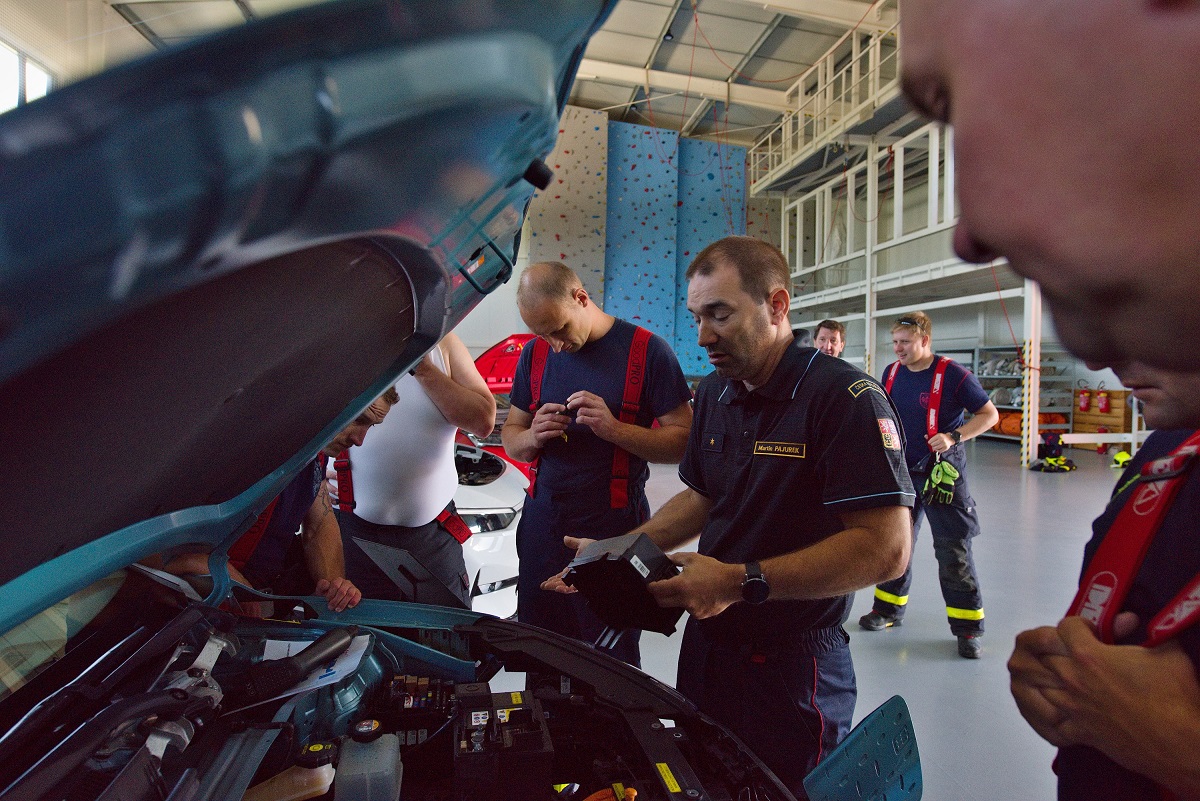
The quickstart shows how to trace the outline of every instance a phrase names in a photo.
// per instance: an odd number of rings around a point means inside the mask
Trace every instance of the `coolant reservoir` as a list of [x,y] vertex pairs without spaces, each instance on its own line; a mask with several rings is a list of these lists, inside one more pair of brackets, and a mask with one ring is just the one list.
[[334,787],[336,801],[396,801],[400,797],[402,773],[399,739],[396,734],[388,733],[368,742],[348,741],[343,744],[338,765],[337,780]]
[[241,801],[301,801],[321,796],[327,793],[334,780],[335,772],[332,762],[336,753],[336,746],[332,743],[318,743],[309,744],[297,760],[297,764],[248,789]]
[[325,765],[315,768],[305,768],[294,766],[250,788],[243,796],[243,801],[301,801],[321,796],[327,793],[334,780],[335,773],[333,765]]

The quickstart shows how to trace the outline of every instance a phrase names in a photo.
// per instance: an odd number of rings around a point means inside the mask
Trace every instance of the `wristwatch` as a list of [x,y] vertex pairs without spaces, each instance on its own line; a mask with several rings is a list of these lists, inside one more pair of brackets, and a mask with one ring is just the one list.
[[741,586],[742,599],[747,603],[756,605],[764,603],[768,599],[770,592],[769,585],[758,562],[749,562],[746,566],[744,579]]
[[954,444],[959,444],[962,439],[962,435],[961,430],[955,429],[949,432],[948,432],[950,437],[954,440]]

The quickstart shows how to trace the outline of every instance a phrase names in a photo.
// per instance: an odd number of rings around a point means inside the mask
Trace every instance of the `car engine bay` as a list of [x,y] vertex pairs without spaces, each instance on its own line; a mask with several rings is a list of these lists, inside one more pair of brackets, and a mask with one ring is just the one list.
[[[584,645],[530,627],[469,612],[369,600],[334,621],[313,617],[303,602],[296,605],[297,620],[249,618],[180,598],[133,572],[114,599],[74,637],[66,651],[0,705],[0,800],[173,801],[300,798],[445,800],[586,799],[790,800],[791,796],[747,749],[669,687]],[[524,673],[523,689],[495,692],[489,682],[511,683]]]

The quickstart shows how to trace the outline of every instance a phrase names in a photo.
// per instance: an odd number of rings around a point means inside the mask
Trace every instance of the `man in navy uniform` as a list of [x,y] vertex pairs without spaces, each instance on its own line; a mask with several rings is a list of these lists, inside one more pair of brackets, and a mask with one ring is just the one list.
[[[573,554],[562,544],[565,534],[596,539],[622,535],[648,518],[650,508],[644,492],[649,462],[676,463],[683,454],[692,417],[691,393],[675,355],[663,338],[604,312],[594,302],[576,274],[560,262],[532,264],[522,273],[517,294],[518,308],[530,331],[538,336],[522,350],[511,392],[511,407],[501,435],[507,453],[518,461],[535,462],[529,493],[518,527],[518,620],[592,643],[606,628],[580,598],[543,593],[539,585],[560,570]],[[640,666],[639,632],[627,631],[611,653],[635,666]]]
[[[993,427],[1000,415],[972,372],[952,360],[934,353],[931,342],[932,322],[923,312],[914,312],[900,317],[892,329],[893,349],[899,359],[884,371],[884,386],[898,407],[906,441],[906,459],[918,500],[913,509],[913,545],[923,516],[929,519],[943,597],[952,634],[957,637],[958,654],[965,658],[979,658],[984,627],[984,613],[978,576],[973,559],[971,541],[979,532],[978,518],[966,479],[966,461],[962,443]],[[861,628],[876,631],[900,624],[906,610],[912,578],[911,561],[903,576],[875,587],[873,610],[859,619]],[[969,421],[964,420],[966,411],[973,415]]]
[[[907,561],[910,541],[908,508],[913,502],[896,412],[879,384],[847,362],[795,345],[788,318],[791,280],[787,263],[777,248],[758,239],[734,236],[707,246],[688,268],[688,304],[715,372],[703,379],[697,391],[694,421],[679,475],[687,487],[635,531],[647,533],[663,550],[672,550],[699,536],[698,553],[671,554],[684,570],[676,577],[649,585],[661,607],[685,607],[690,613],[679,658],[677,688],[704,712],[730,727],[798,797],[804,799],[803,777],[849,732],[856,696],[854,671],[844,625],[856,590],[899,575]],[[560,581],[550,581],[546,588],[569,592]],[[569,539],[573,549],[587,543]]]

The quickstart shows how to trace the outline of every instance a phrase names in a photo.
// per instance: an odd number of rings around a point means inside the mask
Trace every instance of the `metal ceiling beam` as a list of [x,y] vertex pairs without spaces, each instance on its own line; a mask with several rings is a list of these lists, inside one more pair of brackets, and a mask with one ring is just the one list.
[[255,13],[246,0],[232,0],[241,12],[247,21],[253,21],[256,17]]
[[[685,0],[675,0],[670,11],[656,38],[651,52],[644,65],[645,69],[649,69],[653,67],[663,43],[665,35],[669,32]],[[630,111],[634,110],[634,105],[638,99],[638,89],[635,85],[630,94],[626,110],[621,117],[622,121],[626,120]]]
[[[785,16],[777,14],[770,22],[765,25],[755,41],[734,67],[729,80],[733,81],[757,54],[759,50],[783,20]],[[697,108],[691,116],[681,128],[680,136],[688,136],[708,110],[707,105],[713,101],[705,99]]]
[[651,70],[585,58],[580,63],[577,78],[585,80],[590,79],[630,86],[647,86],[661,90],[690,93],[707,99],[734,104],[734,103],[781,112],[790,108],[785,91],[765,89],[717,80],[657,70]]
[[772,10],[793,17],[818,21],[842,26],[848,28],[855,28],[860,21],[873,27],[889,28],[899,20],[896,11],[892,9],[873,8],[868,12],[867,4],[853,0],[736,0],[757,7]]
[[167,45],[140,17],[126,2],[121,4],[114,4],[110,7],[121,16],[156,49],[164,49]]

